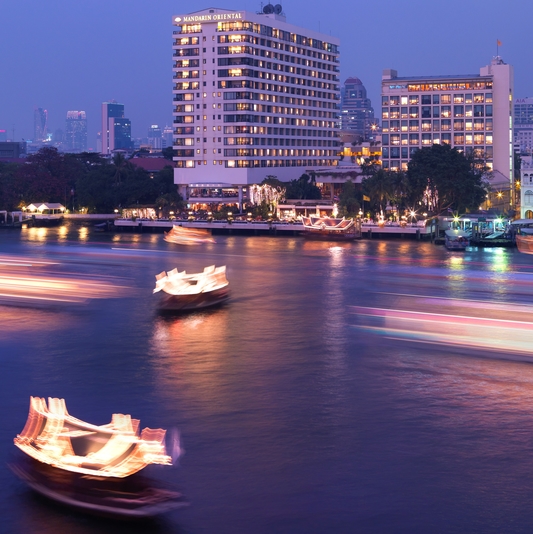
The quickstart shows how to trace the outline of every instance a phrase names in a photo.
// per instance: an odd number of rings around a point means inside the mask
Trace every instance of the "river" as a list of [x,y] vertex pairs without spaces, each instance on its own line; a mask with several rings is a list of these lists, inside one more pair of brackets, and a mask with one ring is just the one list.
[[[199,247],[182,247],[164,242],[160,234],[100,233],[76,226],[0,231],[0,341],[2,425],[0,429],[0,533],[63,533],[88,534],[104,532],[233,533],[530,532],[533,521],[533,305],[533,258],[510,249],[472,249],[455,253],[430,243],[402,240],[325,243],[294,237],[215,236],[218,242]],[[192,504],[153,521],[128,524],[88,517],[37,497],[10,472],[8,465],[19,453],[12,440],[25,425],[30,396],[65,398],[70,414],[99,425],[109,422],[112,413],[127,413],[141,420],[141,427],[179,428],[185,453],[177,466],[154,469],[154,475],[177,486]],[[209,265],[226,265],[232,293],[230,303],[218,309],[177,316],[160,316],[153,290],[156,273],[177,267],[194,273]],[[29,279],[29,290],[17,285]]]

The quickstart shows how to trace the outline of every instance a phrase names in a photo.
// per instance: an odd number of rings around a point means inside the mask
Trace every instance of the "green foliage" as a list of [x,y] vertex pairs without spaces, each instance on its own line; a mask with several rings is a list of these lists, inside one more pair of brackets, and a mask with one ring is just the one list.
[[485,199],[488,187],[483,177],[486,168],[483,162],[475,159],[473,155],[467,156],[446,144],[440,145],[435,144],[430,147],[426,147],[419,150],[414,154],[409,164],[408,178],[412,194],[412,198],[425,203],[424,191],[428,191],[434,205],[428,207],[438,214],[449,208],[460,213],[470,210],[476,210]]
[[174,151],[173,147],[167,147],[163,149],[162,152],[164,158],[170,161],[173,161]]
[[313,180],[309,175],[304,173],[299,179],[293,180],[287,185],[286,196],[287,199],[314,199],[321,200],[321,192]]
[[356,217],[358,214],[360,208],[359,195],[352,181],[348,179],[343,185],[341,193],[339,197],[339,212],[342,216],[351,217]]
[[14,176],[13,191],[21,206],[34,202],[57,202],[66,205],[70,199],[75,183],[75,177],[83,171],[83,166],[79,160],[68,154],[61,154],[53,147],[43,147],[35,154],[28,157],[23,165],[18,166]]

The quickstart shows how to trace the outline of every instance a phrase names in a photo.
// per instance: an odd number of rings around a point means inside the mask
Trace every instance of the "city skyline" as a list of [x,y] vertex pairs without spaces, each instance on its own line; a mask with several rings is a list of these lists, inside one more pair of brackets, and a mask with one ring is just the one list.
[[[130,2],[127,9],[115,2],[94,1],[90,6],[76,6],[57,0],[44,5],[29,0],[24,11],[7,4],[0,24],[2,44],[12,52],[3,58],[4,72],[8,73],[1,90],[3,104],[0,108],[0,128],[7,130],[9,138],[15,132],[15,140],[31,138],[33,133],[33,111],[37,106],[48,110],[49,132],[62,127],[66,110],[83,109],[87,112],[89,148],[96,149],[96,134],[100,129],[100,106],[103,101],[115,100],[126,104],[132,125],[132,137],[144,137],[150,124],[168,125],[172,117],[172,58],[169,52],[173,14],[190,10],[166,0],[148,9],[137,0]],[[528,51],[517,36],[525,32],[533,6],[525,5],[514,11],[508,6],[503,11],[495,0],[483,4],[448,2],[446,10],[415,0],[401,10],[389,1],[365,7],[364,23],[357,8],[351,11],[348,3],[338,2],[325,9],[317,2],[294,1],[282,5],[289,23],[330,34],[341,41],[340,84],[350,77],[358,77],[363,82],[378,116],[382,69],[393,68],[406,75],[475,73],[480,64],[487,64],[496,53],[496,41],[500,39],[499,55],[515,68],[515,97],[533,96],[533,74],[527,70]],[[261,6],[233,0],[212,6],[228,9],[258,11]],[[198,10],[210,7],[202,4]]]

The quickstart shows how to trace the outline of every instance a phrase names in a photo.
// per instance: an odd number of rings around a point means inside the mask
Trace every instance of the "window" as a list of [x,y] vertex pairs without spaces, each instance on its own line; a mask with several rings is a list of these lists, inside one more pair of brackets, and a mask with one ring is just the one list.
[[441,95],[435,94],[437,95],[433,95],[433,104],[436,105],[440,104],[440,100],[439,96]]
[[424,118],[430,118],[431,116],[431,107],[429,106],[422,106],[421,111],[421,117]]
[[485,143],[485,138],[484,134],[480,133],[475,133],[474,136],[474,144],[477,145],[484,145]]
[[431,95],[422,95],[421,100],[422,105],[430,105],[431,103]]
[[478,93],[480,94],[474,94],[474,98],[473,99],[474,103],[483,103],[484,101],[484,94],[482,93]]
[[417,95],[409,95],[409,104],[412,105],[418,105],[419,103],[419,96]]
[[433,120],[433,131],[440,131],[440,121],[438,120]]
[[472,94],[465,94],[465,104],[472,104]]
[[438,106],[434,106],[433,109],[433,117],[435,118],[439,118],[440,116],[440,107]]
[[464,95],[462,94],[455,94],[453,98],[454,104],[460,104],[464,103]]
[[447,95],[441,95],[441,104],[451,104],[451,95],[449,94]]
[[460,105],[455,105],[454,108],[454,117],[464,117],[464,106]]
[[441,120],[441,130],[444,131],[450,131],[451,129],[451,120],[449,119],[445,119]]
[[484,129],[484,119],[474,119],[474,130],[477,131],[483,131]]
[[[431,120],[422,120],[421,127],[422,131],[431,131]],[[434,121],[437,122],[439,121]]]
[[429,133],[423,133],[422,136],[422,145],[427,146],[432,144],[432,135]]
[[464,129],[464,120],[459,119],[455,119],[453,125],[454,130],[459,131],[463,131]]
[[[482,105],[474,105],[473,108],[474,113],[474,117],[483,117],[484,115],[484,106]],[[492,111],[492,106],[487,106],[487,108],[490,107]],[[492,112],[491,113],[492,116]]]
[[447,133],[443,133],[442,136],[441,143],[444,144],[451,144],[451,134]]
[[419,129],[419,122],[416,120],[410,120],[409,123],[409,131],[413,132],[417,132]]
[[419,143],[419,134],[409,134],[409,144],[411,145],[415,144],[418,145]]
[[454,145],[464,145],[464,134],[462,133],[455,133],[454,136]]
[[442,106],[441,109],[441,117],[448,118],[452,117],[451,116],[451,106]]
[[491,105],[487,105],[485,108],[487,118],[488,117],[492,117],[493,113],[493,106]]

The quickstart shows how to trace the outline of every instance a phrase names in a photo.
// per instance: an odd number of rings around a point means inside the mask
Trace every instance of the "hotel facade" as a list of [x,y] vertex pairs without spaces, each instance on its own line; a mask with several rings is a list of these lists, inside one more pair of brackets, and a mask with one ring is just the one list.
[[481,67],[479,75],[463,75],[408,77],[399,77],[395,70],[387,69],[382,74],[382,160],[384,168],[392,170],[407,170],[408,163],[415,150],[434,144],[448,144],[466,153],[471,151],[484,159],[491,172],[493,188],[511,189],[513,182],[513,102],[514,82],[513,67],[504,63],[500,57],[494,57],[489,66]]
[[240,205],[246,200],[247,186],[260,183],[269,175],[284,181],[297,180],[305,171],[334,165],[337,159],[338,147],[336,124],[339,112],[339,40],[317,32],[288,24],[279,5],[266,4],[262,13],[211,8],[186,15],[173,16],[173,109],[175,162],[174,179],[182,196],[190,202],[210,203],[220,195]]

